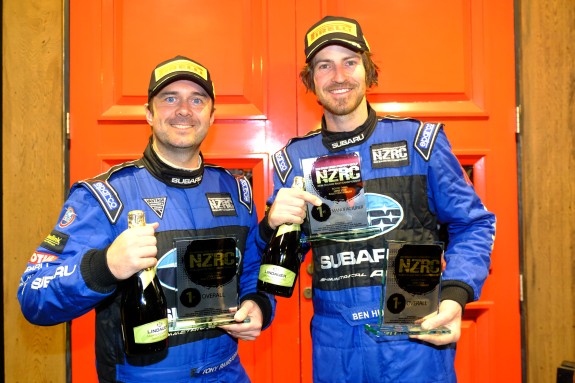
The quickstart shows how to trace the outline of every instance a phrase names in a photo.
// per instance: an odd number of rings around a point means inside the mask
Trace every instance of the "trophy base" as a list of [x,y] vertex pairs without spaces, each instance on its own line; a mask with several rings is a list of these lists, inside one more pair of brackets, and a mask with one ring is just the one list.
[[365,239],[377,234],[381,233],[381,228],[377,227],[367,227],[365,228],[359,228],[343,231],[312,234],[301,239],[301,243],[309,243],[323,240],[344,241],[358,240]]
[[426,330],[422,329],[420,325],[412,324],[366,324],[365,329],[368,334],[376,339],[381,339],[387,336],[408,335],[439,335],[451,333],[450,329],[442,326],[434,329]]
[[[170,321],[168,329],[169,332],[179,332],[196,331],[215,328],[221,326],[233,324],[237,324],[240,322],[234,321],[234,314],[225,314],[227,315],[205,317],[181,318],[175,321]],[[247,318],[241,323],[249,323],[251,319]]]

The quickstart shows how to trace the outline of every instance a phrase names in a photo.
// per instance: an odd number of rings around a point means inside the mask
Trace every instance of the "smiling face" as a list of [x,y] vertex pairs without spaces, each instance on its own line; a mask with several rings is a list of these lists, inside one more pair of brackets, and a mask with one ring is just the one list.
[[214,121],[213,102],[204,89],[194,82],[187,80],[179,80],[165,86],[160,92],[155,95],[146,111],[147,122],[152,126],[154,141],[154,147],[162,157],[175,164],[184,167],[194,166],[193,162],[197,161],[200,146],[207,134],[210,127]]
[[329,113],[333,117],[340,116],[346,116],[354,113],[358,110],[359,106],[365,103],[366,85],[366,74],[362,59],[360,54],[338,45],[330,45],[318,52],[313,59],[313,64],[315,92],[319,102],[324,108],[324,112],[329,119]]

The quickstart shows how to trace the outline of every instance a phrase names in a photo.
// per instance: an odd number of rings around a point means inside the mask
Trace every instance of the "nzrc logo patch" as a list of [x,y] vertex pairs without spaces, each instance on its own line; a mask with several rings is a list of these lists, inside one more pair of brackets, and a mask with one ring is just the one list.
[[206,193],[209,205],[212,212],[213,216],[236,216],[237,214],[233,201],[229,193]]

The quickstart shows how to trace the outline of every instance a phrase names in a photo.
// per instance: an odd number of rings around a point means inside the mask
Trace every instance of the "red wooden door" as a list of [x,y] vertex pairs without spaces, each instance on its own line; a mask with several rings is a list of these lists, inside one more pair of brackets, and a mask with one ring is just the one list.
[[[346,15],[360,20],[381,70],[380,84],[368,97],[379,114],[396,114],[446,122],[448,134],[461,161],[473,171],[474,184],[490,209],[498,215],[498,231],[491,273],[481,301],[467,307],[457,359],[459,382],[520,382],[520,370],[516,168],[514,131],[513,2],[479,0],[357,1],[295,0],[291,1],[227,0],[206,3],[192,0],[70,0],[70,178],[72,182],[97,174],[118,163],[139,157],[151,132],[143,113],[150,71],[159,61],[182,53],[209,67],[216,89],[216,120],[202,148],[207,161],[243,171],[251,176],[258,213],[262,217],[265,199],[271,191],[270,156],[291,137],[317,127],[321,113],[312,94],[305,94],[297,75],[303,63],[303,37],[307,27],[326,14]],[[312,284],[310,276],[302,268],[299,297],[279,298],[275,323],[255,342],[240,342],[240,357],[254,383],[311,381],[309,326],[312,308],[303,291]],[[71,322],[72,382],[95,382],[93,312]]]
[[[519,268],[515,122],[513,1],[467,0],[424,0],[412,1],[390,0],[318,1],[313,7],[307,0],[298,0],[297,36],[303,37],[308,27],[325,15],[345,15],[359,20],[380,70],[379,85],[368,93],[368,99],[379,115],[391,114],[444,122],[454,151],[471,176],[477,191],[489,209],[497,214],[497,234],[490,273],[480,300],[467,306],[462,325],[462,336],[458,344],[456,367],[459,383],[500,382],[521,382],[519,294]],[[318,126],[321,113],[313,95],[305,94],[304,86],[298,86],[298,135]],[[311,276],[307,273],[309,257],[300,275],[302,329],[313,313],[310,300],[305,298],[305,290],[311,288]],[[302,331],[302,350],[303,382],[310,382],[310,337]],[[298,40],[298,67],[304,63],[303,38]]]
[[[216,120],[202,148],[206,161],[242,170],[251,176],[258,215],[263,216],[265,197],[269,194],[270,154],[296,133],[296,107],[294,5],[287,2],[242,1],[232,0],[205,2],[185,0],[92,1],[72,0],[70,4],[70,176],[72,182],[97,174],[116,164],[140,156],[150,134],[150,129],[144,118],[144,106],[150,73],[158,62],[179,54],[191,57],[208,67],[215,83],[216,101]],[[298,301],[285,301],[279,308],[274,326],[263,334],[257,342],[240,342],[240,357],[254,382],[295,381],[299,379],[299,357],[299,323],[297,315]],[[72,378],[77,383],[95,382],[93,312],[71,322]],[[285,353],[285,361],[274,363],[279,353]],[[276,350],[272,346],[272,340],[279,346]]]

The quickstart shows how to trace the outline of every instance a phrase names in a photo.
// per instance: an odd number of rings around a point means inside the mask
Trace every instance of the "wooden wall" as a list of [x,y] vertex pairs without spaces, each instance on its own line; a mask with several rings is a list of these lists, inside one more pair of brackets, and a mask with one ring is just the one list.
[[66,379],[65,350],[65,325],[50,327],[39,327],[29,324],[23,317],[16,297],[20,277],[33,251],[53,227],[62,205],[64,192],[62,115],[63,105],[63,0],[3,0],[3,47],[2,58],[3,94],[2,117],[3,236],[3,286],[5,382],[53,382],[64,383]]
[[522,177],[523,214],[522,229],[524,275],[525,341],[527,360],[528,383],[555,382],[556,367],[564,360],[575,361],[575,181],[573,177],[575,166],[575,0],[521,0],[520,10],[519,90],[521,107]]
[[[554,383],[556,369],[563,359],[575,361],[575,184],[571,177],[575,164],[575,3],[571,0],[517,0],[518,28],[518,93],[521,106],[521,188],[522,230],[526,363],[526,383]],[[19,278],[32,251],[52,227],[64,199],[63,108],[63,41],[64,7],[62,0],[3,0],[3,104],[2,108],[3,246],[3,286],[5,382],[66,382],[65,326],[39,327],[29,325],[21,315],[16,295]]]

